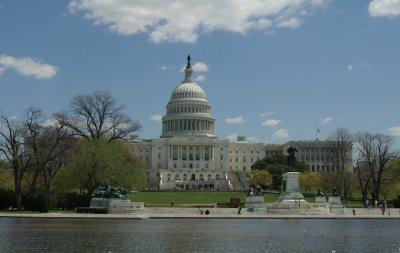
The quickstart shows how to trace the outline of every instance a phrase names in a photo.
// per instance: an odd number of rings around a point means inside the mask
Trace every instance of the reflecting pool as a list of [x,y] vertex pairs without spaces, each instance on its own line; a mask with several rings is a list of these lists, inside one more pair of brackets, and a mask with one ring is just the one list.
[[0,252],[330,252],[334,251],[338,252],[400,252],[400,220],[383,220],[375,219],[371,220],[351,219],[342,220],[334,219],[325,220],[293,219],[247,219],[149,219],[145,220],[77,219],[43,219],[21,218],[0,218]]

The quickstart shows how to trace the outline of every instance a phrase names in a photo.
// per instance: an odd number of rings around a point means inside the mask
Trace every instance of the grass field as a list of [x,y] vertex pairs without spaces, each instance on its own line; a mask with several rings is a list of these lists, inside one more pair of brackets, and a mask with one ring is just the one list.
[[[245,203],[246,199],[246,193],[242,192],[133,192],[128,195],[129,199],[134,202],[143,202],[147,205],[170,206],[172,200],[175,205],[198,204],[206,204],[229,203],[231,197],[239,197],[242,203]],[[265,203],[271,203],[276,202],[278,198],[277,194],[266,193],[264,196]],[[348,204],[352,206],[362,206],[362,203],[358,201],[349,201]],[[314,203],[316,198],[312,197],[310,198],[305,198],[306,201],[310,203]]]
[[[246,200],[246,193],[242,192],[135,192],[129,194],[129,200],[136,202],[143,202],[149,205],[162,205],[169,206],[173,200],[176,205],[189,204],[208,204],[225,203],[229,203],[231,197],[239,197],[243,204]],[[266,203],[274,202],[278,199],[278,195],[274,194],[264,194],[264,199]]]

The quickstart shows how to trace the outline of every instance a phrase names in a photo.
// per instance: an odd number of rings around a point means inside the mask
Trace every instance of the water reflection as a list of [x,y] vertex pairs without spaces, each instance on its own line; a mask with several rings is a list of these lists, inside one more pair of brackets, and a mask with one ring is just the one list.
[[40,219],[14,218],[1,218],[0,223],[0,252],[7,252],[330,252],[334,250],[338,252],[399,252],[400,244],[400,236],[399,221],[393,220],[290,220],[285,219],[271,220],[222,220],[197,219],[123,220]]

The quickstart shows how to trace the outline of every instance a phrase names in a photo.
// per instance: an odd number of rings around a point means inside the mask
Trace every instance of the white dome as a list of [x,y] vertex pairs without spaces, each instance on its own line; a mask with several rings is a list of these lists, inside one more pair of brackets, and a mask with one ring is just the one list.
[[192,78],[192,73],[193,71],[190,64],[190,56],[188,56],[188,62],[185,71],[185,80],[173,90],[169,101],[166,107],[167,111],[166,115],[162,118],[163,128],[161,138],[182,137],[216,138],[214,131],[214,119],[211,115],[211,107],[207,100],[205,92]]
[[194,82],[184,82],[175,88],[171,95],[171,99],[169,100],[186,99],[193,99],[191,98],[198,99],[202,99],[207,100],[206,95],[204,91],[199,85]]

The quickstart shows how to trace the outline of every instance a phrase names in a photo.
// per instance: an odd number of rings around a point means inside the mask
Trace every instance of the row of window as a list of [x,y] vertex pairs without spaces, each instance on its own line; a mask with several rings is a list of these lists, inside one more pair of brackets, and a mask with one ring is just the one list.
[[[235,150],[235,153],[237,154],[240,152],[237,150]],[[258,150],[255,152],[258,154],[261,152]],[[252,151],[251,149],[250,153],[254,153],[253,149]],[[245,154],[247,152],[245,151],[241,152]],[[232,150],[230,150],[230,153],[232,153]]]
[[169,113],[206,113],[208,112],[208,108],[204,107],[172,107],[174,108],[170,108]]
[[[197,179],[195,174],[191,174],[190,179],[192,181],[198,180],[203,181],[204,181],[204,175],[202,174],[199,175],[199,179],[198,177]],[[175,176],[174,180],[177,181],[181,181],[180,176],[179,174],[175,174]],[[188,181],[188,174],[183,174],[183,181]],[[213,180],[212,175],[210,174],[207,175],[207,180],[209,181]],[[220,175],[218,174],[215,175],[215,180],[220,180]],[[171,174],[167,174],[167,181],[170,181],[171,179]]]
[[317,154],[314,156],[315,155],[311,155],[305,154],[307,155],[301,154],[301,160],[304,161],[330,161],[332,160],[330,154],[329,154],[325,156],[322,153],[321,157],[319,154]]
[[309,169],[313,172],[326,172],[324,171],[328,172],[330,171],[334,172],[335,171],[335,167],[333,166],[327,165],[325,168],[325,165],[322,165],[320,168],[320,165],[312,165],[310,166],[309,164]]

